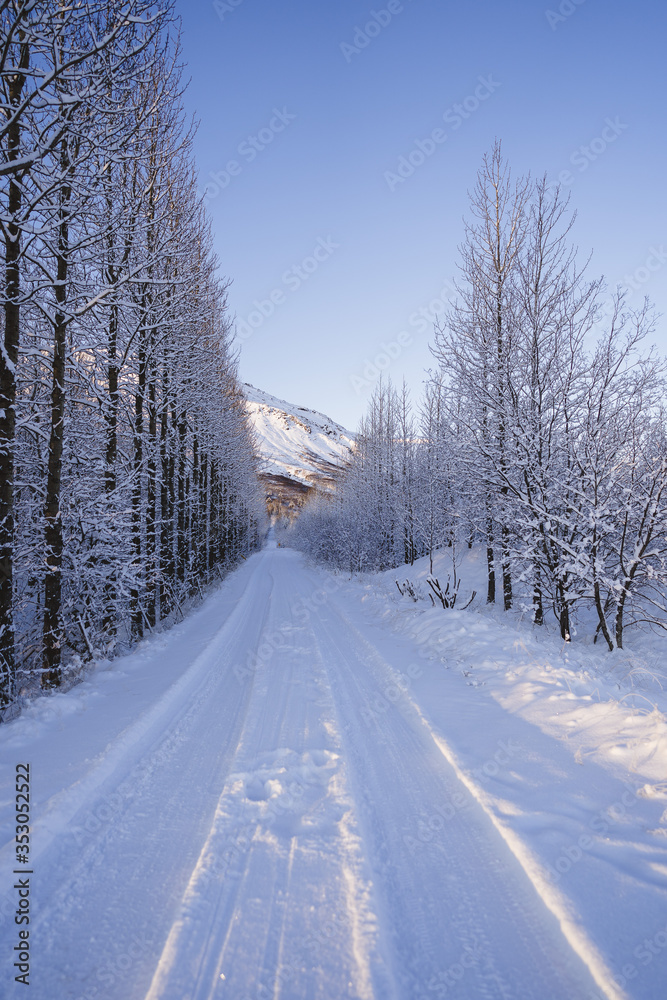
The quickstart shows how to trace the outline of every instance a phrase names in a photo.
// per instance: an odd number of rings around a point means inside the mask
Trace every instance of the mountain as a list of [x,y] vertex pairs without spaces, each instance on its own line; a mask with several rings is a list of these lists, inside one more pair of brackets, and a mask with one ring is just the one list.
[[247,408],[255,434],[257,450],[262,461],[261,476],[267,487],[267,502],[270,512],[276,513],[285,508],[294,509],[300,507],[313,489],[328,490],[333,488],[337,475],[352,456],[355,438],[353,434],[324,414],[277,398],[248,384],[242,386],[247,403]]

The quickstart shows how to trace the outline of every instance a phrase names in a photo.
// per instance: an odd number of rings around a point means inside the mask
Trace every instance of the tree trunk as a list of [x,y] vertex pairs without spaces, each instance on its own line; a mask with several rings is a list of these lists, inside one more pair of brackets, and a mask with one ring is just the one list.
[[178,456],[178,492],[177,515],[177,558],[178,580],[184,583],[187,575],[186,563],[187,559],[186,511],[187,469],[187,426],[186,415],[183,411],[179,418],[177,430],[179,451]]
[[[108,498],[115,492],[117,484],[116,466],[117,456],[117,433],[119,394],[118,383],[119,371],[117,358],[118,306],[114,298],[110,309],[107,343],[107,370],[108,398],[104,409],[105,429],[105,471],[104,475],[105,491]],[[115,578],[109,574],[105,583],[103,629],[105,633],[111,636],[115,635],[117,614],[116,607],[117,594]]]
[[559,598],[559,621],[561,638],[565,641],[570,641],[571,637],[569,605],[565,595],[565,587],[561,580],[557,585],[557,590]]
[[146,570],[147,590],[146,613],[148,623],[152,628],[157,622],[157,569],[158,565],[157,548],[157,464],[156,460],[157,446],[157,417],[155,373],[152,367],[148,387],[148,446],[147,469],[147,502],[146,525]]
[[172,604],[168,588],[173,581],[175,573],[173,546],[174,493],[173,470],[173,460],[170,450],[169,425],[169,393],[168,364],[164,365],[162,380],[162,404],[160,418],[160,459],[161,471],[160,494],[160,606],[162,618],[171,612]]
[[509,549],[509,529],[503,524],[501,531],[502,565],[503,589],[503,594],[504,610],[511,610],[513,599],[511,573],[511,567]]
[[487,604],[494,604],[496,596],[494,550],[493,519],[488,515],[487,523]]
[[119,394],[118,384],[119,372],[117,357],[118,314],[118,305],[114,299],[110,311],[107,344],[107,365],[108,399],[104,410],[106,429],[105,469],[105,489],[108,496],[116,490],[117,431]]
[[[53,370],[51,400],[51,420],[47,482],[44,510],[45,521],[46,571],[44,586],[43,659],[42,686],[48,688],[59,687],[61,682],[61,659],[64,642],[64,626],[62,618],[62,571],[63,529],[61,505],[62,463],[66,396],[65,381],[67,319],[65,313],[69,257],[69,220],[71,193],[71,185],[64,182],[60,191],[58,245],[57,263],[56,267]],[[61,163],[64,177],[68,175],[70,162],[67,140],[63,141]]]
[[198,575],[200,566],[199,551],[200,517],[200,480],[201,476],[200,469],[200,453],[198,436],[194,431],[192,453],[193,457],[192,478],[192,490],[190,502],[188,506],[189,515],[188,520],[188,563],[195,577]]
[[[10,175],[8,190],[8,210],[9,220],[6,227],[5,256],[4,348],[0,353],[0,708],[6,706],[12,698],[15,674],[14,626],[13,617],[14,539],[15,533],[14,500],[14,457],[16,414],[16,371],[20,339],[20,281],[21,231],[17,220],[22,207],[22,189],[15,175]],[[19,156],[21,131],[19,119],[15,119],[10,125],[7,135],[6,156],[8,162],[14,162]],[[8,92],[10,106],[14,109],[18,106],[25,81],[25,74],[19,71],[9,78]],[[29,60],[29,47],[23,44],[20,51],[19,70],[27,69]]]
[[610,651],[613,651],[614,645],[608,627],[604,608],[602,603],[599,579],[598,579],[596,566],[598,555],[598,544],[597,529],[594,529],[592,549],[591,552],[591,561],[593,576],[594,600],[599,622],[599,628],[602,632],[608,645]]
[[133,635],[138,639],[143,636],[144,626],[141,587],[140,582],[143,576],[142,556],[143,552],[142,537],[142,487],[144,451],[144,403],[146,380],[146,357],[145,330],[141,329],[138,350],[138,365],[137,388],[135,394],[135,408],[133,454],[133,466],[134,480],[132,494],[132,540],[134,571],[134,578],[130,596]]
[[[598,616],[599,628],[601,630],[608,645],[609,651],[613,651],[614,644],[609,631],[601,598],[599,581],[595,579],[594,586],[594,596],[595,604]],[[620,643],[618,648],[621,648]]]
[[542,573],[539,559],[535,556],[534,563],[534,568],[535,578],[533,590],[533,623],[542,626],[544,622],[543,593],[542,592]]

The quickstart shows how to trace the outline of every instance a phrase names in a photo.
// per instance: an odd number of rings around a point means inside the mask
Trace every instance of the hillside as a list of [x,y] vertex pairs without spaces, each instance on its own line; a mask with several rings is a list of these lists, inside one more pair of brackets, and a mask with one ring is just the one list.
[[261,477],[266,485],[269,509],[276,513],[280,507],[293,509],[300,506],[314,488],[330,490],[340,469],[348,462],[354,447],[354,435],[324,414],[284,401],[246,383],[242,387],[247,400],[247,407],[255,433],[256,445],[262,464]]

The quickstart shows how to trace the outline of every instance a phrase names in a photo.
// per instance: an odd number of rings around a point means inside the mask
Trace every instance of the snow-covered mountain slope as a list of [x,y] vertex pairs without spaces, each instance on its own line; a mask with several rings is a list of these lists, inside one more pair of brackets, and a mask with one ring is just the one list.
[[251,421],[255,431],[258,449],[262,460],[262,474],[267,480],[280,482],[289,481],[303,492],[312,487],[331,488],[337,472],[349,461],[354,445],[354,435],[322,413],[286,402],[245,383],[243,388]]

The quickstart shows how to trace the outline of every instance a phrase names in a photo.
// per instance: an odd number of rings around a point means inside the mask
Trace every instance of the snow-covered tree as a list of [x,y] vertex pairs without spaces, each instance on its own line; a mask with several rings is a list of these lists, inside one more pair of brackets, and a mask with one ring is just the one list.
[[137,638],[175,611],[221,567],[227,566],[257,543],[263,515],[249,429],[241,399],[226,303],[226,283],[219,278],[192,162],[192,129],[183,119],[178,34],[171,3],[157,5],[139,0],[53,4],[16,1],[0,7],[0,82],[4,121],[0,126],[0,216],[5,257],[1,295],[5,323],[0,375],[0,569],[0,708],[11,700],[19,683],[36,676],[46,688],[60,685],[67,655],[85,655]]
[[601,309],[602,280],[589,280],[570,241],[574,219],[560,189],[522,177],[514,182],[497,142],[478,173],[463,241],[456,301],[435,328],[433,353],[439,365],[428,381],[417,432],[404,391],[399,395],[388,381],[378,385],[360,427],[356,454],[336,494],[306,509],[294,537],[315,556],[352,570],[388,568],[430,554],[442,546],[482,543],[487,555],[487,602],[495,604],[497,567],[502,579],[502,602],[506,611],[517,603],[541,626],[552,612],[564,640],[569,640],[585,613],[611,648],[622,645],[626,620],[667,624],[667,462],[665,458],[665,363],[642,346],[654,329],[650,307],[629,311],[622,293],[614,295],[611,309]]

